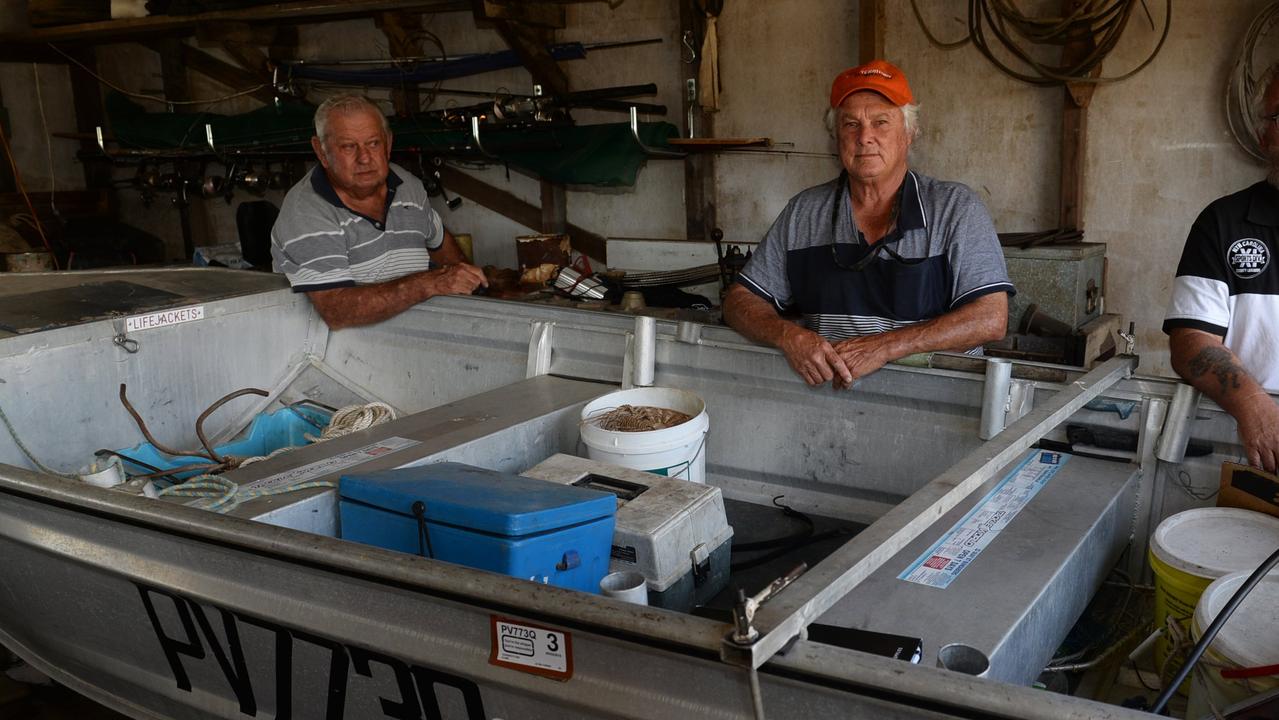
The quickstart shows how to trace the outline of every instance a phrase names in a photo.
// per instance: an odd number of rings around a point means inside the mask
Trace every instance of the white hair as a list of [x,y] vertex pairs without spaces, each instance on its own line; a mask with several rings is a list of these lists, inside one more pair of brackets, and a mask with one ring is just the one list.
[[[919,103],[909,103],[898,107],[902,113],[904,126],[908,136],[913,140],[917,138],[920,132],[919,117]],[[825,113],[824,122],[827,130],[832,137],[836,137],[836,124],[838,108],[830,108]]]
[[365,97],[354,94],[340,94],[327,99],[317,108],[314,119],[315,132],[322,145],[327,143],[327,133],[329,121],[334,113],[352,113],[366,111],[373,113],[380,119],[383,132],[389,136],[390,132],[389,123],[386,117],[377,105]]

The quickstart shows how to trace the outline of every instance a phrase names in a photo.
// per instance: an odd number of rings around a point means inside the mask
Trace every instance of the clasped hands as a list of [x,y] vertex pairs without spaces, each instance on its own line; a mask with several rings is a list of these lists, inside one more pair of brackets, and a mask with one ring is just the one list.
[[791,367],[809,386],[817,386],[829,381],[837,389],[847,389],[857,380],[878,370],[891,359],[888,350],[888,343],[883,334],[870,335],[851,338],[832,343],[816,333],[797,326],[787,331],[780,344],[781,349]]

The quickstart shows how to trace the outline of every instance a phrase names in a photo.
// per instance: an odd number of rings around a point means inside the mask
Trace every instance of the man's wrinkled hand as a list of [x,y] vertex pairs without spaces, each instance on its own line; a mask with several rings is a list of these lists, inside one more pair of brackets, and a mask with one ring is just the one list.
[[792,369],[810,386],[817,386],[832,380],[837,387],[846,387],[852,384],[853,377],[844,363],[828,341],[816,333],[796,326],[785,334],[779,345]]
[[1259,393],[1250,398],[1237,417],[1238,431],[1249,464],[1273,473],[1279,466],[1279,405],[1267,394]]
[[443,267],[435,278],[435,286],[436,294],[471,294],[474,290],[482,285],[487,286],[487,281],[482,270],[476,266],[464,263],[460,263]]
[[870,374],[881,368],[889,359],[884,334],[855,337],[840,341],[834,344],[833,349],[850,373],[851,379],[847,384]]

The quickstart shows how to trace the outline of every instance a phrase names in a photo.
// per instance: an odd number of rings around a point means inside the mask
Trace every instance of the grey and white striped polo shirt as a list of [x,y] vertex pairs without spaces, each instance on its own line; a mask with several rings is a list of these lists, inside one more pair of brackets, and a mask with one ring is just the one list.
[[390,164],[387,180],[386,221],[382,223],[349,209],[336,194],[321,165],[317,166],[288,192],[271,234],[274,270],[286,275],[295,293],[384,282],[431,268],[430,252],[442,245],[444,229],[438,214],[430,207],[427,194],[420,180],[397,165]]

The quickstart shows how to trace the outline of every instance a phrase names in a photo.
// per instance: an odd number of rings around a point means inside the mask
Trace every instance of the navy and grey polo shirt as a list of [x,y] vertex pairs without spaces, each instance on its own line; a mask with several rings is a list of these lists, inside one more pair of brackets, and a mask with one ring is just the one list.
[[1279,189],[1264,181],[1213,202],[1200,214],[1190,230],[1176,274],[1171,299],[1163,326],[1165,333],[1178,326],[1202,330],[1223,338],[1224,345],[1237,355],[1247,371],[1268,391],[1279,392],[1279,270],[1272,256],[1279,244]]
[[274,270],[285,274],[296,293],[384,282],[431,268],[429,250],[437,250],[443,242],[444,229],[438,214],[430,207],[427,194],[420,180],[397,165],[390,164],[387,180],[388,188],[384,224],[352,210],[341,201],[320,164],[288,191],[271,234]]
[[934,318],[986,294],[1000,292],[1014,293],[992,220],[974,192],[962,184],[937,180],[909,171],[898,194],[897,229],[870,246],[855,225],[845,177],[808,189],[793,198],[776,220],[739,277],[741,284],[782,311],[798,311],[807,327],[831,340],[879,333]]

